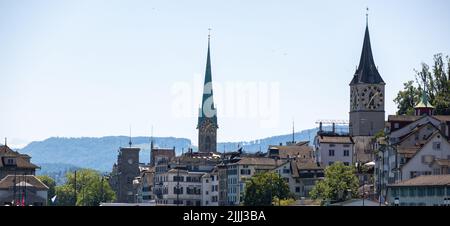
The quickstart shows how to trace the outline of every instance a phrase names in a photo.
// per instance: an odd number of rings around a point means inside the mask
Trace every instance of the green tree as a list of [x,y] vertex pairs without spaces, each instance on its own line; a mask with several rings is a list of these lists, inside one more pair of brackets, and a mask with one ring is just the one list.
[[259,173],[250,178],[246,183],[244,195],[244,206],[268,206],[273,204],[274,200],[283,200],[287,199],[292,198],[289,188],[288,184],[277,174],[273,172],[268,172],[264,173]]
[[424,63],[421,64],[421,71],[415,70],[415,84],[412,80],[404,84],[404,88],[399,92],[394,100],[398,109],[397,114],[401,115],[403,114],[410,115],[414,115],[414,106],[418,103],[425,87],[429,102],[435,107],[435,113],[441,115],[450,115],[450,59],[447,55],[444,59],[441,53],[434,55],[434,63],[432,67]]
[[65,206],[69,205],[86,206],[98,206],[102,202],[107,202],[111,201],[115,199],[115,193],[111,188],[107,180],[103,177],[96,171],[88,169],[83,169],[76,172],[76,181],[75,178],[75,173],[71,172],[67,173],[67,180],[65,184],[57,187],[56,190],[57,200],[57,204]]
[[49,188],[47,198],[47,203],[50,205],[52,205],[51,198],[54,197],[55,193],[56,182],[50,177],[46,175],[41,175],[36,177]]
[[314,187],[310,192],[310,196],[314,199],[320,199],[334,202],[343,201],[358,196],[358,187],[359,183],[355,173],[355,168],[352,166],[345,166],[342,162],[337,162],[325,168],[325,176],[324,180],[318,181]]
[[65,185],[56,186],[55,191],[57,197],[56,198],[55,205],[62,206],[74,206],[76,203],[75,194],[73,185],[63,184]]
[[420,92],[418,88],[414,87],[414,83],[413,81],[409,81],[405,83],[404,84],[404,89],[400,91],[399,92],[394,100],[394,101],[397,105],[398,110],[397,113],[399,115],[413,115],[414,113],[414,108],[416,104],[417,104],[419,100]]

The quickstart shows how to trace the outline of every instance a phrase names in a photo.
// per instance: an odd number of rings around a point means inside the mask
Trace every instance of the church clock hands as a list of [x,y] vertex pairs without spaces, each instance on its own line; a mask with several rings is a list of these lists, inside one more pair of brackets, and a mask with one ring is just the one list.
[[369,92],[368,96],[368,100],[366,103],[366,108],[373,110],[374,110],[381,106],[382,100],[383,100],[381,91],[379,88],[373,87],[367,87],[369,88],[364,90],[365,92]]
[[201,125],[203,131],[207,134],[213,134],[214,132],[214,127],[213,123],[208,120],[206,120],[202,125],[202,127]]
[[369,95],[369,99],[370,98],[366,107],[370,109],[371,108],[375,108],[375,99],[374,99],[379,93],[377,92],[373,93],[372,91]]

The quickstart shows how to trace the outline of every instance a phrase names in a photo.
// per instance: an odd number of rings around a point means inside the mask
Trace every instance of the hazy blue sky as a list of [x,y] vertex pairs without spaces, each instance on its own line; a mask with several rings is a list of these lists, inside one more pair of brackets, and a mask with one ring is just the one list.
[[[39,1],[1,0],[0,8],[0,137],[8,137],[11,145],[19,146],[34,140],[41,140],[51,136],[79,137],[84,136],[127,135],[131,123],[133,136],[148,135],[153,124],[155,136],[187,137],[197,144],[196,112],[201,96],[201,85],[205,68],[208,27],[212,28],[211,50],[214,87],[218,86],[216,102],[219,114],[218,141],[250,140],[290,132],[293,117],[298,130],[314,127],[316,119],[348,119],[349,103],[349,84],[360,56],[365,25],[365,7],[369,7],[369,25],[374,59],[386,84],[386,115],[395,113],[396,108],[392,101],[404,81],[414,78],[413,68],[419,68],[421,62],[431,63],[434,53],[450,54],[450,2],[446,0],[422,1],[267,1],[260,0],[250,1],[180,1],[138,1],[134,0],[110,1],[91,0],[87,1]],[[258,88],[260,94],[249,99],[265,102],[272,96],[273,101],[266,106],[266,110],[248,111],[233,102],[245,99],[239,91],[221,92],[219,86],[236,88],[238,83],[266,85],[271,89]],[[261,122],[269,115],[271,124]],[[238,96],[224,101],[231,94]],[[192,93],[180,92],[180,88],[186,90]]]

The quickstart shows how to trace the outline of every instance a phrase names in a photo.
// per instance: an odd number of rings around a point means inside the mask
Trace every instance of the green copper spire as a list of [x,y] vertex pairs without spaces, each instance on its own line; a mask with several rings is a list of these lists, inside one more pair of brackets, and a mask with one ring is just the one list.
[[425,83],[426,83],[424,78],[424,87],[423,89],[421,98],[419,102],[415,107],[416,108],[433,108],[435,107],[431,105],[428,100],[428,95],[426,93]]
[[[210,55],[210,34],[208,34],[208,42],[207,59],[206,66],[204,83],[202,100],[201,107],[199,110],[199,114],[198,123],[197,127],[199,127],[202,122],[206,119],[211,119],[213,123],[217,125],[217,115],[216,110],[214,106],[213,96],[212,81],[211,62]],[[209,31],[211,30],[210,28]]]

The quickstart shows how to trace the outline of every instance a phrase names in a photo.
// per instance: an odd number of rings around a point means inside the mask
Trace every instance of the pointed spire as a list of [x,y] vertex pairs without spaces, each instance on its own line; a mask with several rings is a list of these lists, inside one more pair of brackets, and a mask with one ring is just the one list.
[[215,111],[216,111],[214,104],[213,97],[211,64],[210,49],[210,39],[211,35],[210,33],[211,29],[209,27],[208,38],[208,43],[207,58],[205,74],[203,92],[202,101],[201,106],[199,110],[199,118],[197,128],[198,128],[202,121],[206,118],[211,118],[213,122],[217,125],[217,116]]
[[371,84],[375,84],[384,83],[384,82],[379,73],[374,61],[371,47],[369,31],[368,24],[368,9],[367,7],[366,18],[366,26],[362,50],[359,65],[356,70],[355,74],[350,84],[366,83]]
[[7,137],[5,137],[4,147],[5,146],[7,146]]
[[425,114],[430,115],[434,114],[433,113],[434,106],[429,103],[428,98],[428,96],[426,90],[426,78],[427,77],[423,78],[423,83],[422,94],[421,98],[419,102],[415,107],[416,115],[419,116]]

